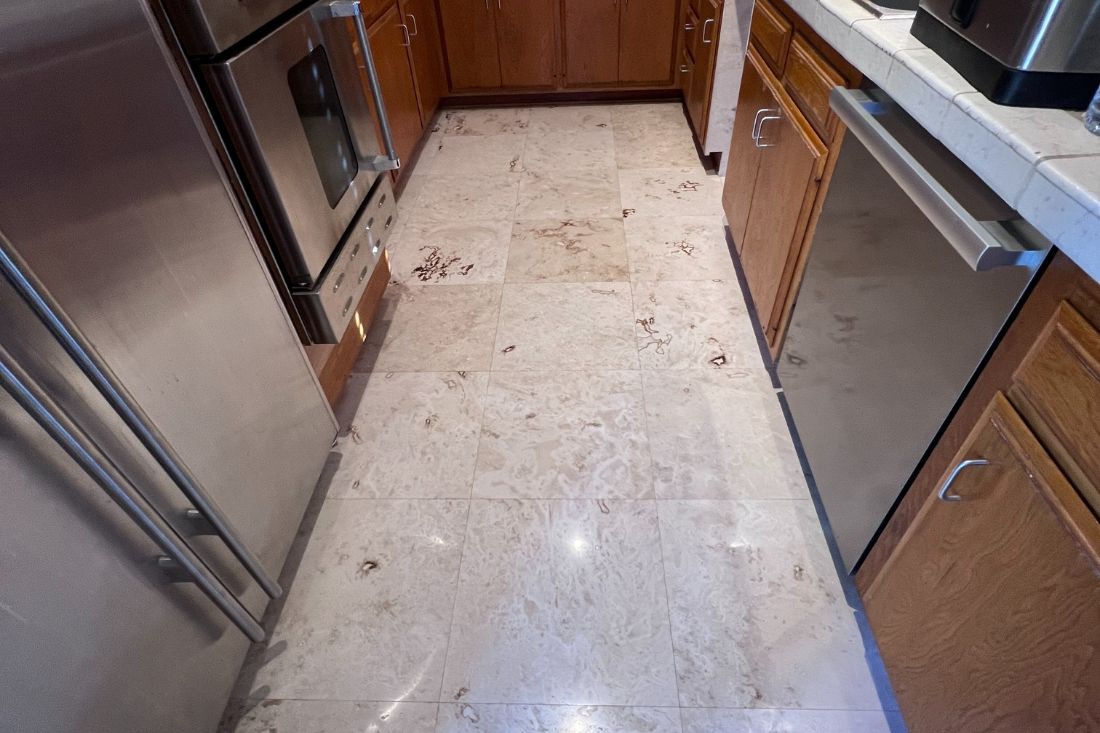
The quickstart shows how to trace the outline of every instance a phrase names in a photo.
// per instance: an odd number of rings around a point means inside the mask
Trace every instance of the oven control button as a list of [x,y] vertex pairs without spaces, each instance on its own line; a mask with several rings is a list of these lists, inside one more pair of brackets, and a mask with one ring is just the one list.
[[341,273],[337,278],[334,283],[332,289],[335,294],[341,287],[345,277],[346,273]]
[[353,301],[353,297],[348,297],[343,308],[342,317],[346,316],[351,308]]
[[360,252],[361,247],[361,243],[357,242],[356,243],[350,255],[349,259],[354,260]]
[[362,283],[362,282],[366,277],[368,273],[370,268],[370,264],[366,264],[362,269],[360,274],[358,278],[358,283]]

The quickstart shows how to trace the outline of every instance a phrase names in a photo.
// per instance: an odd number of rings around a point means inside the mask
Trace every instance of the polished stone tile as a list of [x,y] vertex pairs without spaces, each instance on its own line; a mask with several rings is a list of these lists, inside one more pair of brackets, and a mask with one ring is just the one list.
[[658,501],[664,561],[669,593],[680,702],[684,707],[797,708],[874,710],[880,707],[853,612],[847,605],[811,501]]
[[604,105],[568,105],[566,106],[541,106],[532,108],[530,114],[530,133],[535,134],[553,132],[574,131],[611,130],[612,112],[614,106]]
[[679,369],[699,367],[722,368],[759,368],[763,363],[738,284],[730,281],[670,281],[666,282],[634,282],[633,289],[637,346],[642,367],[648,369]]
[[560,218],[556,219],[515,222],[507,264],[507,282],[564,282],[619,281],[626,280],[628,275],[627,252],[623,224],[621,218],[599,219]]
[[616,162],[620,169],[633,168],[647,169],[656,168],[674,168],[697,169],[700,176],[704,173],[694,141],[689,132],[678,130],[673,133],[658,126],[657,128],[632,128],[622,129],[616,128],[614,136],[614,149]]
[[322,508],[283,611],[267,645],[249,654],[237,697],[273,699],[437,701],[469,505],[467,501],[328,500]]
[[473,501],[441,698],[467,703],[539,701],[546,704],[671,706],[677,703],[665,586],[662,578],[655,502],[602,500],[576,501]]
[[722,216],[721,200],[722,179],[713,175],[708,175],[700,168],[656,168],[620,170],[619,175],[624,216]]
[[440,125],[444,134],[450,136],[488,136],[504,134],[526,134],[529,126],[530,110],[526,108],[489,108],[487,109],[456,109],[443,112],[440,118]]
[[527,172],[520,175],[520,189],[515,214],[517,219],[532,220],[558,218],[608,218],[621,216],[619,185],[616,170],[612,167],[605,170]]
[[610,129],[595,129],[597,130],[544,132],[533,134],[529,137],[524,154],[524,168],[529,171],[541,172],[592,170],[606,170],[615,166],[616,156],[615,138]]
[[505,284],[503,293],[492,366],[494,370],[618,369],[637,369],[638,359],[631,325],[633,321],[630,288],[626,283],[594,283],[565,283],[543,284]]
[[335,498],[468,498],[471,492],[488,376],[486,372],[415,372],[395,373],[376,372],[352,376],[345,389],[350,394],[363,394],[347,435],[341,437],[337,450],[343,458],[330,485],[329,496]]
[[809,499],[807,486],[783,413],[766,372],[762,369],[740,370],[688,370],[644,372],[646,410],[657,497],[663,499]]
[[722,217],[667,217],[645,218],[632,216],[624,221],[632,279],[642,281],[679,280],[711,280],[718,279],[736,282],[736,273],[727,243]]
[[220,726],[218,733],[277,733],[282,730],[292,733],[430,733],[435,732],[438,705],[434,703],[325,701],[301,700],[269,700],[261,702],[253,700],[232,704],[229,713]]
[[490,367],[502,286],[494,285],[456,285],[452,286],[406,285],[398,283],[389,286],[365,342],[363,350],[353,371],[485,371]]
[[655,103],[622,104],[611,106],[612,125],[616,134],[646,131],[658,131],[690,139],[691,131],[682,106],[679,102],[661,102]]
[[673,708],[512,705],[470,704],[453,703],[441,705],[436,733],[681,733],[679,709]]
[[890,733],[891,729],[883,713],[875,711],[789,710],[691,709],[682,709],[683,733]]
[[459,175],[448,171],[448,175],[426,175],[416,202],[410,206],[406,216],[411,221],[431,221],[449,223],[456,221],[496,221],[511,220],[515,214],[520,176],[509,173]]
[[522,161],[527,136],[508,134],[479,136],[444,136],[437,152],[430,162],[429,172],[439,175],[485,174],[517,172],[523,170]]
[[424,221],[414,221],[403,228],[398,238],[399,242],[390,250],[394,252],[391,268],[394,280],[398,282],[438,284],[470,284],[503,282],[512,227],[511,221],[458,221],[449,223]]
[[596,372],[574,371],[566,372],[494,372],[486,402],[474,489],[476,497],[501,498],[653,498],[653,491],[640,372]]

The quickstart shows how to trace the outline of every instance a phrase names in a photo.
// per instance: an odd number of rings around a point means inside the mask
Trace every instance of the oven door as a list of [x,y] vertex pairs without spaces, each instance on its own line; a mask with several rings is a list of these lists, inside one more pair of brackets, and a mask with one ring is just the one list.
[[226,50],[260,28],[293,8],[301,0],[237,0],[231,3],[224,0],[176,0],[176,2],[164,2],[164,8],[168,13],[187,53],[193,56],[213,56]]
[[[355,53],[357,23],[360,37],[365,36],[357,3],[321,2],[308,7],[244,51],[226,60],[203,67],[243,171],[292,289],[314,289],[379,175],[378,171],[397,167],[395,158],[380,156],[374,117],[366,95],[380,96],[368,47],[363,55],[368,73],[361,76]],[[375,104],[384,118],[384,107]]]

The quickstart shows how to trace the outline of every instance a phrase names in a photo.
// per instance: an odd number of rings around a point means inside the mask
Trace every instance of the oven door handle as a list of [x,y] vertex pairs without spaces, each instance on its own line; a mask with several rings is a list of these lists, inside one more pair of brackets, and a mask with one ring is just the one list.
[[369,82],[371,94],[378,120],[387,156],[371,156],[367,161],[367,165],[374,171],[387,171],[399,169],[401,162],[396,150],[382,94],[380,80],[371,49],[365,21],[362,13],[360,0],[334,0],[327,5],[333,18],[353,18]]
[[830,94],[830,105],[851,133],[855,135],[974,271],[985,271],[1005,266],[1037,268],[1046,257],[1050,244],[1022,218],[999,221],[982,221],[973,216],[874,116],[883,107],[864,92],[837,87]]

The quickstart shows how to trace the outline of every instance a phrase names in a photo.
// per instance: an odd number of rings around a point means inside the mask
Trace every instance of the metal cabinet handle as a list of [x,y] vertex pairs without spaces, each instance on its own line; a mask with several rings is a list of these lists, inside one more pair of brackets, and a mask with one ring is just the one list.
[[755,133],[753,137],[754,143],[757,148],[765,148],[774,146],[777,143],[767,143],[763,142],[763,127],[766,122],[776,120],[782,119],[782,114],[780,109],[764,109],[759,112],[755,122]]
[[1037,268],[1046,257],[1051,245],[1020,218],[1001,221],[982,221],[975,218],[874,116],[883,113],[889,108],[860,90],[850,90],[837,87],[830,93],[830,105],[851,133],[855,135],[973,270],[983,271],[1006,266]]
[[402,30],[403,36],[403,41],[402,45],[405,47],[409,47],[411,44],[411,35],[408,26],[405,24],[398,24],[398,27]]
[[690,67],[686,64],[681,64],[680,68],[680,72],[685,74],[690,72]]
[[202,561],[156,513],[149,508],[139,493],[87,435],[12,358],[5,348],[0,347],[0,384],[141,529],[165,554],[174,569],[190,582],[194,582],[211,601],[252,641],[259,642],[265,638],[263,628],[256,620],[209,570]]
[[696,27],[695,24],[691,23],[692,22],[687,22],[684,26],[684,31],[694,31]]
[[415,15],[411,13],[406,13],[406,17],[412,22],[412,29],[409,33],[410,37],[414,37],[418,36],[418,23]]
[[67,353],[192,504],[212,526],[217,534],[241,564],[271,598],[280,597],[282,590],[275,578],[267,572],[208,494],[204,487],[96,350],[88,339],[34,274],[4,235],[0,232],[0,271]]
[[716,20],[713,19],[708,19],[704,21],[702,28],[702,44],[709,44],[713,43],[713,36],[709,40],[707,37],[707,31],[708,25],[713,26]]
[[983,459],[972,459],[963,461],[956,466],[937,493],[939,500],[947,502],[960,501],[964,498],[957,494],[953,494],[949,493],[951,487],[959,475],[966,469],[970,467],[990,465],[990,461]]
[[377,116],[387,156],[372,156],[366,162],[370,169],[376,171],[384,171],[400,169],[401,162],[396,150],[391,129],[382,94],[380,81],[361,8],[360,0],[332,0],[328,7],[333,18],[353,18],[359,43],[368,77],[371,95]]
[[750,138],[755,142],[758,140],[759,132],[760,119],[763,114],[769,110],[766,109],[761,109],[756,112]]

